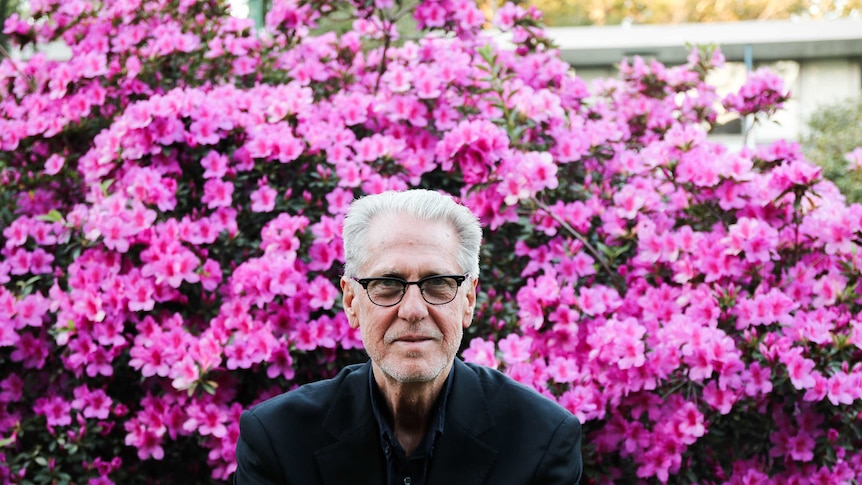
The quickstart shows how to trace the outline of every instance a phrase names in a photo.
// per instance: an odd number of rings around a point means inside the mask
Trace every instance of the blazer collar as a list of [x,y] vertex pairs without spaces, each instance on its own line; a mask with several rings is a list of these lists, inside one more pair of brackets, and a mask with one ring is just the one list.
[[[368,381],[371,365],[369,361],[346,376],[322,425],[335,441],[318,449],[315,454],[324,485],[353,484],[380,484],[385,482],[385,464],[379,440],[379,431],[371,410]],[[473,370],[456,358],[451,393],[448,400],[444,432],[436,444],[429,477],[431,485],[456,483],[466,485],[481,485],[495,461],[496,450],[481,436],[494,425],[481,383]]]
[[497,452],[483,437],[484,433],[494,426],[482,386],[475,372],[460,360],[456,358],[453,386],[447,406],[445,430],[437,444],[429,475],[431,484],[450,484],[477,485],[482,484],[493,466]]
[[371,367],[370,360],[347,375],[338,390],[328,413],[321,426],[334,441],[316,450],[315,455],[319,472],[325,485],[366,484],[378,485],[385,482],[385,471],[377,424],[374,419],[370,401],[368,380]]

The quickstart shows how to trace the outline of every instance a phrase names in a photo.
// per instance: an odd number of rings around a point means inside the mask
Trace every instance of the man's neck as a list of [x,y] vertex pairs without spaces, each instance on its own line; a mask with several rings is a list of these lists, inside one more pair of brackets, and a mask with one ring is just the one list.
[[393,379],[375,366],[372,366],[375,381],[382,395],[384,404],[392,417],[392,425],[395,436],[409,457],[422,441],[429,428],[429,422],[435,410],[435,406],[451,369],[451,365],[432,381],[422,382],[400,382]]

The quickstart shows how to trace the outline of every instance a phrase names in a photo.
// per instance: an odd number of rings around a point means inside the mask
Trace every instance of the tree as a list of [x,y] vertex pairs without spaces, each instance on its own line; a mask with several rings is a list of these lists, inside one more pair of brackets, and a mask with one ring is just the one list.
[[803,148],[807,158],[824,169],[824,176],[836,184],[850,202],[862,202],[862,173],[859,167],[852,166],[846,156],[857,148],[862,146],[862,97],[856,97],[824,106],[815,111],[807,122],[808,132],[803,140]]
[[531,0],[525,3],[536,7],[544,12],[548,25],[555,26],[578,25],[616,25],[625,22],[632,22],[638,24],[670,24],[692,22],[726,22],[730,21],[787,19],[796,16],[812,18],[845,17],[862,12],[862,0],[851,0],[846,2],[799,0],[755,0],[742,2],[690,0],[629,1],[618,0]]

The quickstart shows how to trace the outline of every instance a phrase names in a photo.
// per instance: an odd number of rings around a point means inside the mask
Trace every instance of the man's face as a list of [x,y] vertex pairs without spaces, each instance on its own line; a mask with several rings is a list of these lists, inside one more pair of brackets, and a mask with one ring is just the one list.
[[388,276],[414,281],[427,276],[446,274],[464,274],[457,263],[458,237],[456,232],[448,223],[418,220],[401,214],[393,216],[383,216],[373,219],[368,233],[366,262],[357,275],[345,275],[341,282],[345,311],[351,326],[360,328],[362,341],[374,365],[386,375],[399,382],[425,382],[433,380],[449,369],[461,343],[463,332],[471,323],[475,301],[476,281],[468,279],[462,283],[454,300],[447,304],[433,306],[424,300],[417,285],[410,285],[400,303],[390,307],[381,307],[370,301],[365,290],[351,276],[362,278]]

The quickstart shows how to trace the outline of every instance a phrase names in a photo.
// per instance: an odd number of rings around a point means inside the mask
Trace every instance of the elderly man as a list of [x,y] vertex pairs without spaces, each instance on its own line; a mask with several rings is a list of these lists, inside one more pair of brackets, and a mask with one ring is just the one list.
[[344,309],[351,326],[358,327],[370,361],[347,367],[332,379],[309,384],[269,400],[242,414],[235,484],[350,484],[461,485],[578,484],[582,470],[580,447],[581,429],[578,419],[552,401],[496,371],[455,359],[465,329],[472,323],[479,269],[480,224],[471,212],[448,197],[426,189],[372,195],[354,201],[344,222],[345,273],[341,281]]

